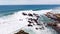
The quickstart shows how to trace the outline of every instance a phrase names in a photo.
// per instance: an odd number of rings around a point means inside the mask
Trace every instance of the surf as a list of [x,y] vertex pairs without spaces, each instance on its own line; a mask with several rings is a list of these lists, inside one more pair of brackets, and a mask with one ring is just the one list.
[[[23,12],[27,13],[28,14],[28,13],[32,13],[33,14],[34,13],[41,15],[45,14],[46,12],[49,12],[53,10],[38,10],[38,11],[33,11],[33,10],[24,10],[24,11],[18,11],[18,12],[14,12],[13,14],[10,15],[7,15],[7,16],[2,16],[2,17],[0,17],[0,34],[14,34],[16,32],[21,29],[21,28],[24,29],[25,28],[25,29],[28,29],[28,27],[26,26],[28,23],[27,21],[28,18],[32,18],[28,16],[24,16],[22,15]],[[37,31],[35,30],[36,34],[39,34],[40,33],[40,34],[44,34],[44,33],[49,34],[50,33],[50,34],[56,34],[56,32],[53,29],[50,29],[45,27],[45,30],[42,31]],[[32,29],[30,28],[29,29],[33,30],[34,31],[34,28],[35,26]],[[32,17],[35,18],[35,17]],[[42,23],[44,23],[42,22]],[[43,32],[45,32],[43,33]],[[29,31],[29,30],[28,30]],[[54,32],[53,31],[54,31]],[[4,32],[4,33],[3,33]]]

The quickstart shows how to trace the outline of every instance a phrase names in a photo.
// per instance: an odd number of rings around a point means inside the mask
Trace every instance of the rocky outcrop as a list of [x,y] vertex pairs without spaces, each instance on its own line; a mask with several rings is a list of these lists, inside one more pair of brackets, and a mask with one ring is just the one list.
[[58,32],[58,34],[60,33],[60,23],[47,23],[49,24],[46,24],[50,26]]
[[26,32],[22,30],[21,30],[18,32],[14,34],[30,34]]
[[48,16],[47,17],[59,22],[60,22],[60,14],[55,14],[50,12],[46,12],[48,13],[44,15]]
[[60,32],[60,14],[56,14],[49,12],[46,13],[48,14],[44,14],[49,18],[50,18],[54,20],[55,21],[47,24],[48,25],[50,26],[57,31],[59,34]]

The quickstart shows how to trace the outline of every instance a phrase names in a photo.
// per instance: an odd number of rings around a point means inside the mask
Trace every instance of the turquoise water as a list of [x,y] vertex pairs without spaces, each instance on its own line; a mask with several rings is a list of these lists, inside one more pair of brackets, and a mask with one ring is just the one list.
[[37,34],[35,32],[30,29],[24,29],[24,31],[29,33],[30,34]]
[[40,21],[44,22],[45,23],[53,22],[55,20],[50,19],[46,16],[44,15],[40,15],[41,17],[40,16]]

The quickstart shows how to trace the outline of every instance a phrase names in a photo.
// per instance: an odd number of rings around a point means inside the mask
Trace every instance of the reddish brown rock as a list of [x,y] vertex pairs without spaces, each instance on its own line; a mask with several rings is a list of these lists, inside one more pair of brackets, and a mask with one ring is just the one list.
[[49,27],[50,26],[58,32],[60,32],[60,23],[48,23]]
[[26,32],[22,30],[21,30],[18,32],[14,34],[30,34]]
[[52,19],[56,21],[59,21],[60,23],[60,14],[55,14],[50,12],[46,12],[48,13],[44,15],[48,16],[47,17]]

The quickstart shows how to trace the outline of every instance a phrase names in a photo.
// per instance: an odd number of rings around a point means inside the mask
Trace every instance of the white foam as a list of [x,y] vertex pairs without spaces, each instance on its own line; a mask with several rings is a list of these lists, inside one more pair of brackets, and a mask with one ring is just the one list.
[[[34,11],[31,10],[27,11],[21,11],[17,12],[12,15],[5,16],[0,18],[0,34],[11,34],[15,31],[22,28],[23,27],[28,24],[27,19],[31,17],[27,16],[22,15],[22,12],[24,12],[28,14],[29,13],[35,13],[41,15],[41,14],[45,14],[46,12],[50,12],[52,10],[44,10]],[[37,34],[40,34],[38,33],[43,32],[44,34],[46,30],[44,32],[42,31],[36,31]],[[35,25],[32,29],[32,30],[36,30],[34,29],[35,27]],[[45,34],[49,34],[51,32],[47,33]],[[33,18],[35,18],[34,16]],[[26,26],[26,28],[27,28],[27,27]]]

